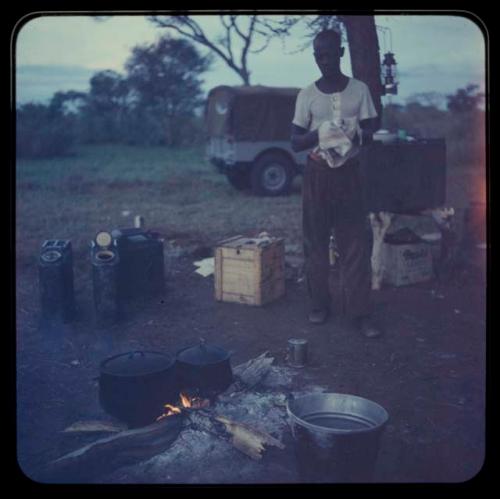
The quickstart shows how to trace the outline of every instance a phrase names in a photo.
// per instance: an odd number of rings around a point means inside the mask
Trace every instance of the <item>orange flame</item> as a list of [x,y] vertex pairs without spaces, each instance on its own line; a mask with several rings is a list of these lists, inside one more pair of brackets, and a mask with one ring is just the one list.
[[186,395],[182,393],[180,393],[180,399],[183,407],[187,408],[192,407],[192,403],[190,398]]
[[210,402],[208,399],[203,399],[196,397],[191,398],[187,395],[183,393],[180,393],[180,406],[176,406],[169,404],[165,404],[164,408],[168,410],[156,419],[156,422],[166,417],[181,413],[183,408],[195,408],[193,409],[205,408],[209,406]]
[[179,414],[181,413],[181,409],[177,407],[170,404],[166,404],[165,403],[164,408],[168,410],[156,419],[156,421],[158,421],[166,417],[171,416],[175,414]]

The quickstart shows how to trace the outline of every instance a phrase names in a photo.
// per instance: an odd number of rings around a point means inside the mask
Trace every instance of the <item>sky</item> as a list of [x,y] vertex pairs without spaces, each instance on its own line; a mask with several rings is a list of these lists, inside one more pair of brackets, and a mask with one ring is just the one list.
[[[14,47],[16,66],[16,91],[18,104],[30,101],[46,101],[58,90],[88,90],[90,77],[97,71],[108,68],[124,73],[124,64],[134,46],[153,42],[165,33],[165,29],[157,28],[142,15],[113,16],[101,21],[86,15],[43,15],[26,22],[19,31]],[[388,49],[395,53],[399,78],[399,95],[389,99],[402,103],[413,94],[425,92],[452,93],[470,83],[478,83],[483,90],[485,85],[485,39],[478,25],[470,19],[456,15],[386,15],[376,16],[381,57]],[[250,56],[249,62],[252,84],[304,87],[320,76],[312,56],[312,47],[298,53],[290,53],[304,41],[304,31],[297,31],[287,42],[284,54],[281,42],[275,39],[264,52]],[[216,61],[210,70],[203,75],[205,93],[218,84],[239,85],[242,80],[222,62]],[[196,16],[210,37],[215,37],[219,31],[218,16]],[[348,48],[342,62],[342,71],[351,76]]]

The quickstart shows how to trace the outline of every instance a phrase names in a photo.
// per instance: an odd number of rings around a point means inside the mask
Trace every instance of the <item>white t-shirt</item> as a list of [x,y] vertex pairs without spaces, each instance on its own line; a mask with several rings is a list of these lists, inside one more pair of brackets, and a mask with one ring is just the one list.
[[326,160],[330,167],[335,168],[340,166],[359,153],[359,145],[353,142],[354,137],[360,132],[359,121],[377,117],[377,113],[374,106],[368,86],[363,82],[354,78],[349,78],[348,84],[343,91],[328,94],[320,91],[314,83],[302,89],[297,96],[293,124],[311,131],[319,129],[320,144],[313,151]]

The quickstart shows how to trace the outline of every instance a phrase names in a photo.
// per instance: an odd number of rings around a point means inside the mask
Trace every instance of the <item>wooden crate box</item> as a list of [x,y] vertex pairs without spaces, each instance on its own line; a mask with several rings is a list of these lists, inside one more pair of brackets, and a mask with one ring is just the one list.
[[236,236],[220,242],[216,247],[215,256],[215,296],[217,301],[234,302],[259,306],[270,302],[282,296],[285,292],[285,259],[284,238],[251,238],[240,236]]

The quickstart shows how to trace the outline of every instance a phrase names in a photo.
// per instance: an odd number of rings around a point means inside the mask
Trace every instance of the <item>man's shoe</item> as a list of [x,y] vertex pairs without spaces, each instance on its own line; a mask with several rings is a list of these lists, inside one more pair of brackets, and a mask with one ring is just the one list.
[[376,338],[382,336],[382,331],[379,326],[375,324],[372,318],[368,316],[364,316],[356,320],[356,325],[360,333],[367,338]]
[[308,316],[308,320],[312,323],[315,324],[323,324],[327,319],[329,314],[327,309],[313,309],[309,312]]

